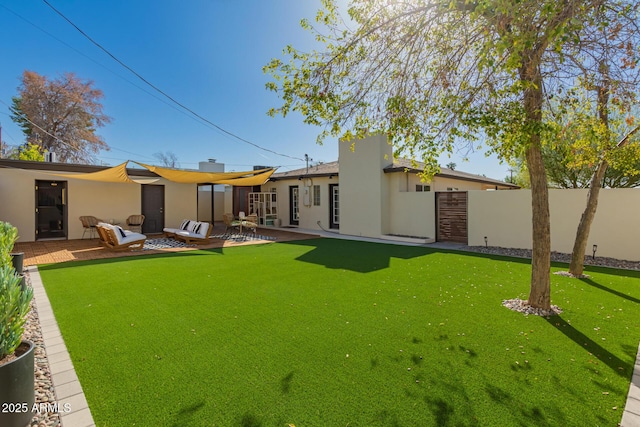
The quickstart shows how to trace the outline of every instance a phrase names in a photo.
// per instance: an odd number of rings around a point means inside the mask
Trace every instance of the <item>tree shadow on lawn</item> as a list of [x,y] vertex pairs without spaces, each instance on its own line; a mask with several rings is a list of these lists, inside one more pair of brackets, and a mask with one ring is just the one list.
[[587,336],[579,331],[566,321],[560,315],[544,318],[549,324],[574,342],[586,351],[608,366],[614,372],[627,380],[631,377],[632,365],[622,360],[607,350]]
[[[342,269],[365,273],[380,270],[389,267],[391,258],[408,259],[431,254],[447,254],[472,257],[504,262],[530,265],[532,261],[528,258],[512,257],[500,255],[450,249],[433,248],[426,246],[405,246],[388,243],[366,242],[354,240],[320,238],[314,239],[280,242],[282,244],[313,247],[313,249],[298,257],[297,260],[320,265],[333,269]],[[568,264],[553,262],[551,267],[562,268],[567,268]]]
[[187,425],[189,425],[192,419],[197,412],[204,408],[205,402],[201,400],[200,402],[185,406],[181,408],[178,412],[175,417],[175,421],[170,425],[173,427],[181,427]]
[[593,287],[610,293],[619,297],[627,300],[632,302],[640,304],[640,299],[632,296],[610,288],[600,284],[589,278],[581,278],[580,281],[589,285]]

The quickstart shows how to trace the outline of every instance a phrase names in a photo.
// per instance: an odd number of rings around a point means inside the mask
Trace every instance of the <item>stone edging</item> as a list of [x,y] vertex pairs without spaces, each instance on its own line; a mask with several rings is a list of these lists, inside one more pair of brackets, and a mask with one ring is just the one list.
[[25,268],[30,283],[34,290],[34,299],[32,303],[32,314],[27,323],[26,328],[32,336],[28,338],[33,340],[36,344],[36,405],[42,405],[43,410],[38,413],[31,422],[32,427],[50,426],[95,427],[90,410],[55,318],[36,265]]

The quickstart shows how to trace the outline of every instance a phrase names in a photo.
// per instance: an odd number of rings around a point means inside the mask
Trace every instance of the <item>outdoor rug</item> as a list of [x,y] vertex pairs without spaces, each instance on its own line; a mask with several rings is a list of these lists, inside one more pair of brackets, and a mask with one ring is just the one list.
[[212,238],[228,240],[235,242],[245,242],[259,240],[276,240],[276,238],[271,236],[267,236],[255,234],[250,232],[245,233],[228,233],[213,235],[209,236]]
[[154,250],[174,248],[178,248],[195,247],[195,244],[188,245],[184,242],[178,241],[172,238],[158,238],[156,239],[147,239],[144,244],[143,250]]

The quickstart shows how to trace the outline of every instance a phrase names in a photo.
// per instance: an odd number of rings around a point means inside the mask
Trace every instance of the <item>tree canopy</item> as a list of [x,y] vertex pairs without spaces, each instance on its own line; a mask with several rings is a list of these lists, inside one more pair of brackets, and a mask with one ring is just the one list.
[[542,134],[546,131],[542,114],[548,90],[574,83],[568,80],[563,66],[573,38],[579,37],[594,18],[596,8],[607,1],[547,0],[514,2],[510,0],[467,1],[415,0],[411,2],[352,0],[348,9],[349,21],[342,20],[334,0],[324,0],[313,24],[303,19],[302,25],[313,33],[324,49],[320,51],[302,52],[289,45],[284,52],[288,60],[274,59],[263,69],[274,78],[266,85],[283,99],[282,106],[269,110],[271,115],[287,115],[293,111],[300,113],[306,123],[322,126],[318,138],[320,142],[330,136],[348,140],[376,133],[386,134],[398,152],[413,158],[420,156],[426,165],[425,176],[438,171],[437,158],[442,152],[450,152],[455,144],[474,144],[482,138],[491,150],[504,160],[525,159],[532,189],[533,245],[531,290],[528,301],[533,307],[550,308],[550,226],[546,172],[542,157]]
[[84,81],[72,73],[66,73],[52,80],[33,71],[24,71],[21,84],[18,88],[18,96],[12,98],[11,119],[21,127],[26,137],[26,143],[40,146],[42,150],[55,152],[59,161],[77,163],[94,163],[94,155],[103,150],[108,150],[108,146],[101,136],[96,134],[97,129],[110,122],[111,118],[103,114],[103,107],[100,101],[103,97],[102,91],[93,87],[93,81]]

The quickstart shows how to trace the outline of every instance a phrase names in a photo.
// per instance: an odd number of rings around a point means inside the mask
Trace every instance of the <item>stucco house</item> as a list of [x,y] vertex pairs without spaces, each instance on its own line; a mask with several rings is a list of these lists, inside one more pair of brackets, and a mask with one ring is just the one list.
[[48,239],[80,239],[86,233],[79,216],[92,216],[114,223],[123,224],[129,215],[142,214],[146,217],[141,231],[146,234],[161,233],[164,227],[178,226],[184,219],[211,221],[218,212],[223,212],[224,193],[216,194],[212,191],[203,191],[207,186],[212,190],[214,183],[242,186],[261,184],[273,173],[273,169],[242,172],[218,172],[175,170],[140,164],[142,168],[128,168],[126,163],[113,167],[0,159],[0,220],[9,222],[18,228],[20,241],[25,242]]
[[[342,234],[399,240],[416,238],[420,241],[447,240],[459,240],[466,243],[466,210],[462,212],[466,197],[466,192],[472,190],[494,190],[517,189],[518,186],[489,178],[460,171],[444,168],[428,183],[422,182],[418,175],[422,166],[412,167],[410,160],[393,158],[392,148],[385,136],[379,135],[356,141],[352,152],[350,143],[341,142],[339,148],[339,160],[291,171],[273,174],[268,182],[261,187],[262,199],[267,199],[270,192],[277,201],[277,222],[285,227],[298,227],[306,229],[328,229]],[[265,210],[259,202],[256,206],[264,224],[273,210]],[[447,219],[444,211],[446,203],[454,205]],[[437,205],[442,212],[436,211]]]

